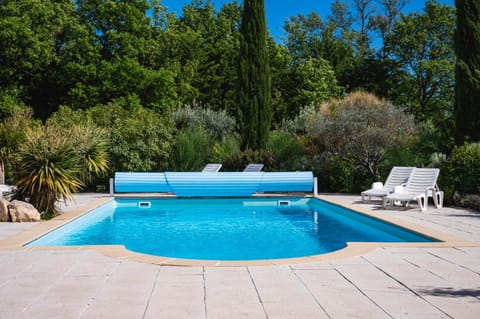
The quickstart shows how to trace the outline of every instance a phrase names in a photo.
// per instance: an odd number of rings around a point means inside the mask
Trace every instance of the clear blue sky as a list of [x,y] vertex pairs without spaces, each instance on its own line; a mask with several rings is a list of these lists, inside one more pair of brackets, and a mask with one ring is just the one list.
[[[311,12],[317,12],[322,18],[326,18],[330,13],[330,4],[336,0],[265,0],[267,21],[270,32],[279,41],[284,34],[283,28],[285,20],[290,17],[300,14],[307,14]],[[162,4],[167,7],[169,12],[176,12],[178,17],[181,15],[183,6],[192,2],[191,0],[163,0]],[[422,11],[425,1],[423,0],[410,0],[403,11],[406,13],[413,11]],[[217,8],[221,8],[222,5],[232,1],[226,0],[212,0],[212,2]],[[454,6],[454,0],[439,0],[440,3]],[[377,5],[374,0],[372,4]],[[350,4],[352,0],[347,0]]]

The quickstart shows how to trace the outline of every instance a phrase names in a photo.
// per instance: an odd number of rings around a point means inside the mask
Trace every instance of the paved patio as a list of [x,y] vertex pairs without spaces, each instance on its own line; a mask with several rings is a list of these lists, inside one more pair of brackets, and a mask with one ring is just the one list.
[[[108,257],[94,250],[54,250],[0,249],[0,318],[209,318],[463,318],[480,318],[480,213],[449,208],[435,209],[431,206],[427,212],[421,213],[416,209],[383,211],[376,205],[358,203],[359,196],[328,195],[332,199],[397,218],[476,243],[477,247],[415,248],[385,247],[354,257],[291,265],[234,267],[186,267],[164,266],[135,262],[119,258]],[[0,223],[0,246],[4,240],[31,228],[35,223],[16,224]],[[91,195],[81,195],[77,205],[65,207],[65,212],[75,209],[92,200]]]

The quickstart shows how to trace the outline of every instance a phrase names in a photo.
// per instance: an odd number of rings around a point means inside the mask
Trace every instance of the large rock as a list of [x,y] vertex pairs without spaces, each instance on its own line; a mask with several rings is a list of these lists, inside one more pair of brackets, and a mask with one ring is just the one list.
[[40,221],[40,214],[36,208],[32,205],[28,203],[16,200],[12,200],[8,205],[10,215],[12,222],[31,222]]
[[9,212],[8,207],[9,203],[7,200],[0,198],[0,222],[8,222],[9,220]]

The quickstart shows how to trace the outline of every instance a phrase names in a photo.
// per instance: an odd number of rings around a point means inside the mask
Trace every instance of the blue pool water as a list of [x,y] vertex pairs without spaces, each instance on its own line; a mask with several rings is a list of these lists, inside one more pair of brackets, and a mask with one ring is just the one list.
[[334,251],[345,247],[347,242],[426,242],[434,240],[381,221],[317,199],[307,198],[237,198],[227,199],[117,199],[54,231],[28,244],[30,246],[117,245],[123,245],[128,249],[136,252],[169,257],[212,260],[247,260],[297,257],[320,254]]

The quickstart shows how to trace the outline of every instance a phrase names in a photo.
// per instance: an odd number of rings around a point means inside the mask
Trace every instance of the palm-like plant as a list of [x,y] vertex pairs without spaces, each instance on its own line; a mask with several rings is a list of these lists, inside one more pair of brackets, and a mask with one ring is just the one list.
[[108,142],[107,131],[91,124],[79,125],[72,127],[71,132],[72,142],[74,143],[80,166],[80,173],[79,177],[82,182],[86,184],[90,183],[94,176],[99,176],[107,172],[109,166],[108,155]]
[[87,185],[92,181],[95,176],[100,176],[106,173],[108,169],[109,163],[108,157],[109,133],[108,129],[97,126],[84,111],[78,110],[73,110],[65,106],[61,106],[58,111],[51,116],[47,121],[47,125],[55,127],[59,134],[63,134],[69,137],[70,142],[73,146],[78,156],[80,167],[79,177],[82,182]]
[[83,185],[82,181],[78,178],[81,168],[79,164],[79,156],[73,147],[69,136],[65,134],[59,134],[58,129],[51,126],[42,126],[35,128],[30,128],[26,130],[26,138],[24,143],[20,145],[15,156],[16,166],[15,176],[17,180],[16,186],[18,187],[17,195],[23,199],[29,198],[30,203],[36,207],[40,212],[44,212],[48,216],[53,216],[58,214],[56,203],[61,200],[72,199],[72,193],[79,191]]

